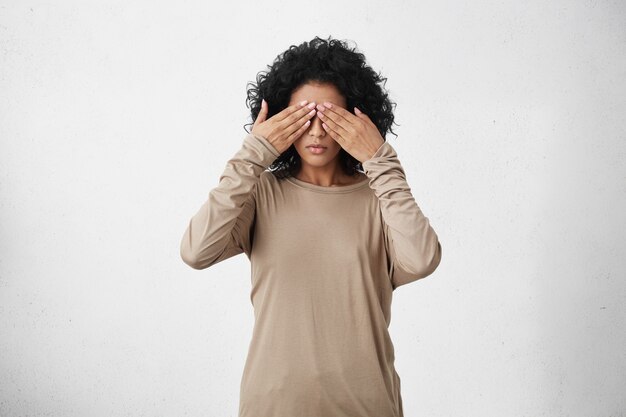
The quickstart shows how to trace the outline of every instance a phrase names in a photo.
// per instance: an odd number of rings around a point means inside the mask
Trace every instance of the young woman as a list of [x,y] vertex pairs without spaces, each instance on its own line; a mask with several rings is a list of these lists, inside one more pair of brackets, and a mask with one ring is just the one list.
[[216,187],[210,191],[208,199],[190,221],[182,239],[180,253],[184,262],[196,269],[204,269],[243,252],[251,262],[251,299],[256,321],[240,386],[239,417],[403,417],[400,379],[394,367],[394,348],[389,333],[392,292],[398,287],[432,274],[440,263],[442,248],[437,235],[416,203],[394,148],[384,138],[393,121],[392,106],[379,83],[383,80],[365,62],[365,57],[339,40],[316,38],[287,50],[277,58],[267,73],[261,74],[248,92],[254,126],[233,158],[228,161]]

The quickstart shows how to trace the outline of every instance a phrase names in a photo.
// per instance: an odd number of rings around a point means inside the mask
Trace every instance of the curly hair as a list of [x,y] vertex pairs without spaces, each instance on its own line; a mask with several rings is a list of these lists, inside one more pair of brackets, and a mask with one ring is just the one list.
[[[291,99],[292,92],[300,86],[309,82],[330,83],[346,98],[347,110],[354,114],[355,105],[368,116],[376,126],[384,139],[388,131],[397,136],[392,129],[394,122],[393,108],[397,105],[391,102],[384,88],[387,80],[367,65],[365,55],[352,48],[345,41],[331,38],[323,39],[317,36],[310,41],[291,46],[277,57],[267,71],[262,71],[257,74],[256,83],[248,82],[246,106],[250,108],[253,122],[245,125],[252,125],[260,112],[262,99],[266,100],[268,107],[267,120],[287,107]],[[293,176],[300,170],[301,159],[293,143],[289,148],[278,157],[268,168],[278,178]],[[362,164],[342,148],[339,155],[341,167],[346,174],[352,176],[358,171],[363,172]]]

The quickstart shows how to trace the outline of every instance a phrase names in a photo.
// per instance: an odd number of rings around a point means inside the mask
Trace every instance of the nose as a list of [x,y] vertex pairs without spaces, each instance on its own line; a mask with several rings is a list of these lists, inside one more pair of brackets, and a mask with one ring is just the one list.
[[317,114],[311,118],[311,124],[309,128],[309,132],[308,132],[310,136],[319,137],[323,137],[326,135],[326,131],[322,125],[322,121]]

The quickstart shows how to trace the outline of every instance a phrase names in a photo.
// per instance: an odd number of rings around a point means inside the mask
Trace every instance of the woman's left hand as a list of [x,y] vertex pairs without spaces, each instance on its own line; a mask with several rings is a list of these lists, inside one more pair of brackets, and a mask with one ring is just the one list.
[[376,126],[367,115],[355,107],[355,115],[337,105],[329,102],[325,102],[317,105],[317,115],[323,123],[324,128],[337,143],[351,155],[362,163],[372,157],[384,142],[384,140]]

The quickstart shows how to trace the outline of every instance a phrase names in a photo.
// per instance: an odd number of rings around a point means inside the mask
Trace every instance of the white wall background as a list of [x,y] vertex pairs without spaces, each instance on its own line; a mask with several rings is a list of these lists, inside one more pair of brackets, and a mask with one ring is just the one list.
[[248,260],[242,255],[203,271],[192,270],[179,259],[179,243],[186,224],[216,184],[226,162],[241,145],[250,113],[245,105],[246,85],[284,49],[318,35],[353,40],[374,68],[388,77],[387,87],[396,105],[399,138],[388,136],[405,167],[415,197],[441,238],[445,256],[434,275],[395,291],[391,327],[406,416],[626,416],[626,265],[624,259],[626,220],[626,4],[618,1],[530,1],[332,2],[168,2],[0,1],[0,416],[237,416],[240,379],[253,323]]

